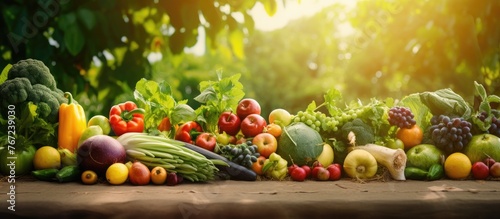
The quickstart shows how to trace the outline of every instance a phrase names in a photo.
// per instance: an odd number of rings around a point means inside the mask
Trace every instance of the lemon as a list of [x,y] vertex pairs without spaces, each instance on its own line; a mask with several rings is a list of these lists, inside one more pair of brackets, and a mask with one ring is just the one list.
[[43,146],[36,150],[33,160],[33,165],[36,170],[54,168],[59,169],[61,166],[61,157],[59,151],[55,148],[51,146]]
[[469,176],[472,166],[470,159],[464,154],[459,152],[455,152],[447,157],[445,161],[444,166],[445,174],[451,179],[464,179]]
[[106,178],[109,183],[114,185],[118,185],[122,184],[126,181],[128,177],[129,171],[128,167],[125,164],[121,163],[115,163],[111,165],[110,165],[106,171]]

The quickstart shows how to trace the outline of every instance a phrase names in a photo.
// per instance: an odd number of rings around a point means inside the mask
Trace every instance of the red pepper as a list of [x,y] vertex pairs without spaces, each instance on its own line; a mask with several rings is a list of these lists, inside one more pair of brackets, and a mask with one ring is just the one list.
[[144,128],[144,115],[142,115],[146,112],[142,108],[138,108],[136,104],[132,101],[129,101],[113,106],[110,111],[109,120],[111,127],[116,135],[119,136],[125,133],[130,132],[143,132]]
[[196,122],[194,121],[190,121],[181,125],[177,130],[175,134],[175,139],[178,140],[188,143],[193,144],[196,137],[198,135],[203,131],[202,127]]

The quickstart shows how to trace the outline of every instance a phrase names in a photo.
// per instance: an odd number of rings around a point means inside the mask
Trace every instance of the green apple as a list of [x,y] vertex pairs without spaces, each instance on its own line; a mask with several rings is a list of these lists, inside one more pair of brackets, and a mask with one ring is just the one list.
[[407,158],[407,167],[415,167],[423,170],[427,170],[434,164],[439,164],[443,163],[445,157],[443,152],[435,146],[430,144],[421,144],[411,148],[406,152]]
[[387,140],[386,145],[386,147],[393,149],[400,149],[404,150],[405,148],[404,149],[404,144],[402,140],[395,138],[397,139],[391,139]]
[[110,124],[108,118],[102,115],[95,115],[97,116],[93,116],[88,122],[88,127],[95,125],[97,125],[101,127],[104,135],[108,135],[110,133],[111,129]]
[[332,147],[328,144],[324,144],[322,153],[318,156],[316,160],[320,162],[325,168],[334,162],[334,152]]
[[80,146],[84,141],[93,136],[98,135],[103,135],[103,130],[100,126],[96,125],[92,125],[92,126],[87,127],[82,133],[80,137],[78,142],[78,146]]
[[288,126],[292,121],[292,116],[287,110],[279,108],[272,110],[269,115],[269,123],[274,123],[279,125],[283,127],[286,126]]
[[485,158],[490,157],[497,161],[500,160],[500,138],[494,135],[490,134],[482,134],[478,135],[474,135],[467,145],[464,148],[463,153],[470,159],[472,163],[479,161],[483,161]]

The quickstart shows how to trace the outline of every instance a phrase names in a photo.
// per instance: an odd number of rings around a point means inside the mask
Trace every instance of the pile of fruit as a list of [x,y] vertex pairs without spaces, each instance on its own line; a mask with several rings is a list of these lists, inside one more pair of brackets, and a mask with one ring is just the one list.
[[[288,180],[299,181],[312,180],[323,181],[347,178],[363,181],[376,179],[409,180],[437,180],[441,179],[460,180],[494,180],[500,177],[500,113],[497,107],[500,97],[487,94],[482,85],[476,83],[475,104],[470,104],[450,89],[411,94],[400,100],[388,99],[382,101],[375,99],[366,104],[359,102],[344,103],[340,92],[332,88],[325,93],[323,103],[311,102],[305,109],[294,114],[282,108],[273,109],[266,119],[261,114],[261,106],[255,98],[245,98],[238,74],[225,78],[219,72],[215,81],[200,82],[200,95],[193,99],[202,105],[194,110],[184,100],[174,100],[167,83],[142,79],[135,84],[134,99],[113,106],[107,115],[96,115],[87,120],[84,109],[75,101],[70,93],[59,90],[53,77],[42,62],[29,59],[6,67],[0,77],[0,94],[4,97],[0,105],[2,133],[0,149],[0,171],[3,176],[13,178],[23,175],[31,175],[40,180],[59,182],[80,182],[85,184],[106,183],[114,185],[129,183],[136,185],[161,184],[176,185],[182,182],[201,182],[213,180]],[[15,165],[5,165],[12,156],[17,156]]]

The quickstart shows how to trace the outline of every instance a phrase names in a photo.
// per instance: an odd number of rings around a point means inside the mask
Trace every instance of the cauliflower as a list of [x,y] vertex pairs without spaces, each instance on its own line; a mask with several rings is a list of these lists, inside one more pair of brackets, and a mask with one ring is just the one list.
[[20,115],[21,111],[28,102],[31,102],[38,106],[37,108],[37,112],[41,118],[51,123],[56,123],[58,120],[58,111],[60,104],[68,100],[64,96],[63,92],[56,87],[56,81],[45,64],[39,60],[30,59],[22,60],[12,66],[8,73],[6,81],[0,85],[0,96],[4,97],[0,103],[0,113],[6,119],[9,107],[9,105],[14,105],[16,110],[16,115]]

